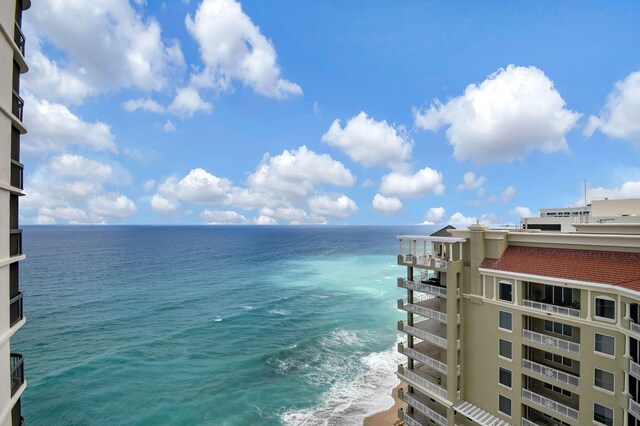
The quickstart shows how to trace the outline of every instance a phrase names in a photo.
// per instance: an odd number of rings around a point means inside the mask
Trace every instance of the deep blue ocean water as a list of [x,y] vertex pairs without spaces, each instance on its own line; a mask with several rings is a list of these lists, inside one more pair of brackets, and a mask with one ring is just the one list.
[[397,320],[401,318],[395,300],[403,295],[394,280],[404,272],[396,264],[397,234],[430,232],[426,227],[232,226],[27,226],[24,230],[24,249],[28,259],[21,263],[21,280],[27,324],[12,338],[12,351],[24,353],[28,387],[23,397],[23,412],[29,425],[338,425],[361,424],[363,417],[391,405],[390,390],[397,381],[392,373],[401,359],[395,352]]

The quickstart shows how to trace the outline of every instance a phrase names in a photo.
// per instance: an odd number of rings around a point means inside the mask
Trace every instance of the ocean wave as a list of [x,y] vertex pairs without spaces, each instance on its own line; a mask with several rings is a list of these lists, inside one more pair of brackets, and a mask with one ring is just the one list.
[[396,350],[395,346],[390,349],[382,352],[372,353],[359,357],[354,365],[342,366],[352,371],[357,371],[357,375],[342,374],[347,379],[341,379],[339,375],[327,392],[323,394],[321,400],[316,406],[308,408],[286,410],[280,416],[282,423],[291,426],[342,425],[361,425],[365,417],[393,406],[391,391],[399,382],[395,375],[395,370],[398,364],[402,362],[402,356]]
[[290,315],[290,311],[283,309],[273,309],[268,311],[270,313],[276,315],[286,316]]
[[249,305],[246,305],[242,306],[242,309],[247,310],[253,310],[254,308],[254,307]]
[[220,322],[224,319],[223,318],[219,316],[215,316],[217,317],[214,320],[214,322]]

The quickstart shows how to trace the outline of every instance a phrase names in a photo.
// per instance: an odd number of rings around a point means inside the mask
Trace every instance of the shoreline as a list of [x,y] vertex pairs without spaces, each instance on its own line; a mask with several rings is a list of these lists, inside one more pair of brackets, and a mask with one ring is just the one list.
[[398,409],[405,407],[406,405],[403,401],[399,400],[397,396],[398,389],[406,384],[402,381],[392,389],[391,393],[394,403],[390,408],[368,416],[364,419],[363,426],[393,426],[398,419],[397,415]]

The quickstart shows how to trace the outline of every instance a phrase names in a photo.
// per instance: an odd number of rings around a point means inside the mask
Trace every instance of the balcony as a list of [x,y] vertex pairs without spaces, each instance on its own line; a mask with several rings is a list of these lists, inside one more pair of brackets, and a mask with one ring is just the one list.
[[25,56],[25,49],[26,39],[20,27],[17,22],[16,22],[14,26],[14,41],[19,49],[23,56]]
[[640,419],[640,404],[632,399],[631,397],[629,400],[629,404],[628,411],[632,414],[638,419]]
[[447,426],[447,418],[433,409],[427,406],[427,402],[425,398],[421,398],[417,393],[406,393],[400,389],[398,393],[398,397],[412,407],[416,411],[426,417],[431,421],[426,424],[435,424],[439,426]]
[[10,353],[10,362],[11,368],[10,372],[11,376],[11,396],[13,397],[18,390],[24,383],[24,370],[23,355],[15,353]]
[[[398,331],[405,332],[410,335],[432,344],[436,345],[444,349],[447,349],[447,339],[438,335],[439,333],[440,325],[434,321],[424,320],[418,323],[414,323],[414,326],[404,325],[403,321],[398,321]],[[458,350],[459,348],[459,339],[458,341]]]
[[550,313],[554,313],[567,316],[579,318],[581,314],[580,307],[580,301],[581,295],[580,290],[562,286],[556,286],[532,282],[526,282],[524,285],[524,294],[523,305],[530,308]]
[[12,327],[18,322],[23,319],[23,295],[20,291],[16,296],[10,299],[10,327]]
[[[401,343],[398,346],[398,352],[433,369],[447,375],[447,364],[440,361],[428,355],[431,353],[437,356],[440,356],[439,351],[431,345],[424,345],[418,348],[416,344],[413,348],[405,347]],[[426,353],[415,349],[420,349],[427,351]]]
[[522,359],[522,366],[523,370],[539,374],[543,376],[547,379],[554,380],[570,386],[579,387],[579,377],[569,374],[557,369],[547,366],[526,359]]
[[398,376],[403,380],[416,387],[423,392],[435,395],[446,400],[447,398],[447,390],[440,385],[446,381],[446,376],[444,377],[437,375],[430,374],[428,371],[424,371],[426,367],[422,366],[416,366],[412,369],[408,369],[406,366],[400,365],[398,367]]
[[12,112],[15,117],[20,121],[22,122],[23,120],[24,101],[23,100],[15,90],[13,91],[12,106]]
[[18,399],[13,406],[11,410],[11,425],[22,426],[24,426],[24,417],[22,417],[21,412],[21,401],[22,400]]
[[[436,298],[437,299],[428,299],[414,302],[409,304],[406,300],[398,299],[397,305],[398,309],[404,310],[412,313],[436,320],[445,324],[447,323],[447,314],[434,309],[440,306],[440,300]],[[460,314],[457,314],[456,318],[458,324],[460,321]]]
[[534,301],[526,299],[523,299],[523,306],[542,311],[554,313],[562,315],[570,316],[579,318],[581,314],[580,310],[569,307],[561,306]]
[[635,333],[637,333],[640,337],[640,324],[634,323],[635,322],[630,322],[630,330]]
[[579,411],[575,409],[538,394],[526,389],[522,389],[522,396],[523,400],[531,402],[541,407],[573,420],[579,420]]
[[10,182],[11,186],[16,188],[23,189],[23,185],[24,179],[23,181],[24,165],[16,160],[11,160],[11,173]]
[[22,255],[22,229],[10,229],[10,256],[17,256]]
[[418,414],[414,413],[410,415],[410,414],[403,410],[401,420],[408,426],[427,426],[429,423],[427,419],[420,419],[420,417],[424,417]]
[[[425,293],[439,297],[447,297],[447,291],[446,287],[441,286],[437,285],[433,279],[429,281],[424,282],[414,281],[403,279],[398,279],[398,286],[404,288]],[[459,297],[459,288],[456,293]]]
[[523,339],[538,343],[547,346],[562,350],[571,353],[576,354],[580,354],[580,344],[563,339],[555,337],[525,329],[522,335]]

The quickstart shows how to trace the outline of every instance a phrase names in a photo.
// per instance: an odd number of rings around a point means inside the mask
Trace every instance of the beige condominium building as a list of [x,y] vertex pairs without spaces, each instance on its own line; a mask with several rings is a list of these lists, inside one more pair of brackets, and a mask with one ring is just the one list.
[[20,76],[28,70],[25,58],[25,38],[21,30],[22,20],[22,12],[30,7],[30,0],[2,0],[0,7],[0,27],[2,34],[0,42],[0,208],[0,300],[0,370],[0,426],[23,424],[20,398],[26,386],[22,354],[12,352],[11,336],[24,325],[22,294],[19,287],[19,262],[25,258],[22,252],[22,232],[19,228],[18,200],[23,193],[23,166],[20,162],[20,136],[27,132],[23,122],[23,102],[20,96]]
[[590,225],[572,233],[497,229],[475,224],[464,230],[446,229],[430,236],[412,235],[400,236],[398,264],[406,267],[406,277],[398,278],[398,286],[406,288],[408,297],[397,304],[408,316],[398,324],[399,330],[407,335],[407,342],[399,344],[399,352],[407,356],[407,363],[398,367],[397,376],[408,384],[398,394],[409,405],[398,413],[407,425],[618,425],[638,426],[640,420],[640,224],[603,222]]

